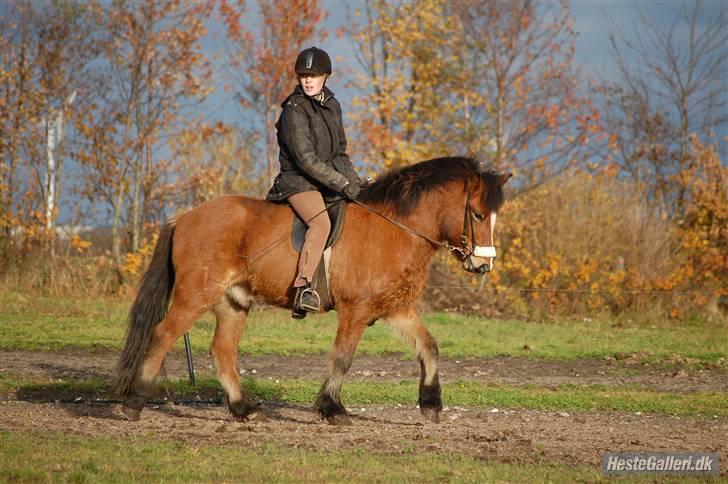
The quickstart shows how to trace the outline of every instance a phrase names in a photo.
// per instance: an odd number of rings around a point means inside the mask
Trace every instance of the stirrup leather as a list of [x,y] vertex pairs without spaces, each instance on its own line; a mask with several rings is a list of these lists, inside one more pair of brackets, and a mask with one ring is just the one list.
[[[320,297],[316,291],[313,288],[307,287],[300,291],[297,303],[298,308],[304,311],[309,312],[318,312],[320,309]],[[315,298],[315,307],[310,302],[305,304],[304,299],[305,296],[310,296]]]

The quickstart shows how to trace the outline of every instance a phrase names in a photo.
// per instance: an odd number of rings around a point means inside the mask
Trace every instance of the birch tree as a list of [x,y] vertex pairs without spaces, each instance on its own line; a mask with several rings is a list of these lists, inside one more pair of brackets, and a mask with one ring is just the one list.
[[166,137],[183,124],[183,112],[211,92],[209,81],[209,65],[201,50],[199,41],[205,34],[204,22],[212,10],[208,2],[185,3],[180,1],[160,2],[149,0],[142,2],[117,2],[99,5],[98,18],[104,32],[99,70],[104,73],[97,87],[98,104],[80,124],[89,141],[80,157],[83,162],[87,181],[85,193],[90,200],[98,197],[109,205],[111,213],[112,235],[112,255],[119,266],[123,263],[122,235],[125,218],[128,224],[129,248],[132,252],[137,250],[144,235],[144,223],[150,220],[158,189],[165,185],[171,161],[159,156],[158,151],[166,142]]

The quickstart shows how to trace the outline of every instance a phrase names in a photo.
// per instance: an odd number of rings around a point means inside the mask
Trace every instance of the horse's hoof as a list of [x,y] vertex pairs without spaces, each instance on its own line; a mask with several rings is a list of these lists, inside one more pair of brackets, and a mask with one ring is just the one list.
[[431,422],[436,424],[440,423],[440,411],[434,408],[428,407],[421,408],[421,413],[425,418]]
[[137,409],[129,407],[125,405],[121,405],[121,412],[125,418],[129,421],[135,422],[140,420],[141,409]]
[[325,417],[327,421],[330,425],[343,426],[352,426],[353,422],[349,416],[344,414],[336,414],[338,415],[333,415]]

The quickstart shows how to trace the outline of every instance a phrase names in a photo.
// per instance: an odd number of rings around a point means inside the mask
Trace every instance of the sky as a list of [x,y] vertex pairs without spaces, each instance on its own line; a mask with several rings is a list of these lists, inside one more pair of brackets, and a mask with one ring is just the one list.
[[[592,0],[573,0],[569,3],[577,34],[576,47],[576,63],[583,66],[583,73],[595,79],[614,79],[618,73],[613,59],[609,39],[609,31],[621,33],[627,39],[634,39],[641,29],[640,17],[644,17],[661,26],[669,27],[687,2],[679,0],[640,0],[636,1]],[[331,54],[334,67],[334,75],[329,82],[329,87],[335,91],[345,113],[352,109],[352,100],[356,92],[346,88],[346,75],[337,75],[337,69],[348,65],[357,68],[350,39],[335,36],[337,29],[346,23],[347,14],[361,6],[363,2],[354,0],[321,0],[321,8],[329,14],[322,25],[328,34],[327,39],[317,45]],[[223,93],[219,85],[218,92],[208,100],[209,105],[224,121],[233,122],[240,114],[230,103],[230,95]],[[204,42],[204,49],[209,55],[222,48],[224,33],[217,22],[212,21],[209,27],[209,33]],[[705,20],[726,7],[728,2],[715,0],[703,0],[703,7],[706,14]],[[678,35],[687,38],[687,28],[678,28]],[[252,9],[249,17],[254,17],[255,13]]]

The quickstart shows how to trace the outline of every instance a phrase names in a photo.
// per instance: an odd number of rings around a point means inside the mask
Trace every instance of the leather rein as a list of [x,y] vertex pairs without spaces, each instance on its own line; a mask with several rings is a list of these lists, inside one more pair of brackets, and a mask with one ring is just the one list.
[[[462,246],[455,246],[448,243],[435,240],[429,237],[415,229],[395,220],[375,209],[356,200],[350,200],[355,204],[379,216],[394,225],[405,231],[421,238],[438,248],[444,248],[454,253],[457,253],[461,259],[465,259],[473,254],[473,247],[477,245],[475,241],[475,232],[473,222],[473,216],[470,204],[471,195],[469,185],[466,184],[466,201],[463,220],[463,231],[461,237],[461,242]],[[468,226],[472,235],[472,244],[468,244]]]

